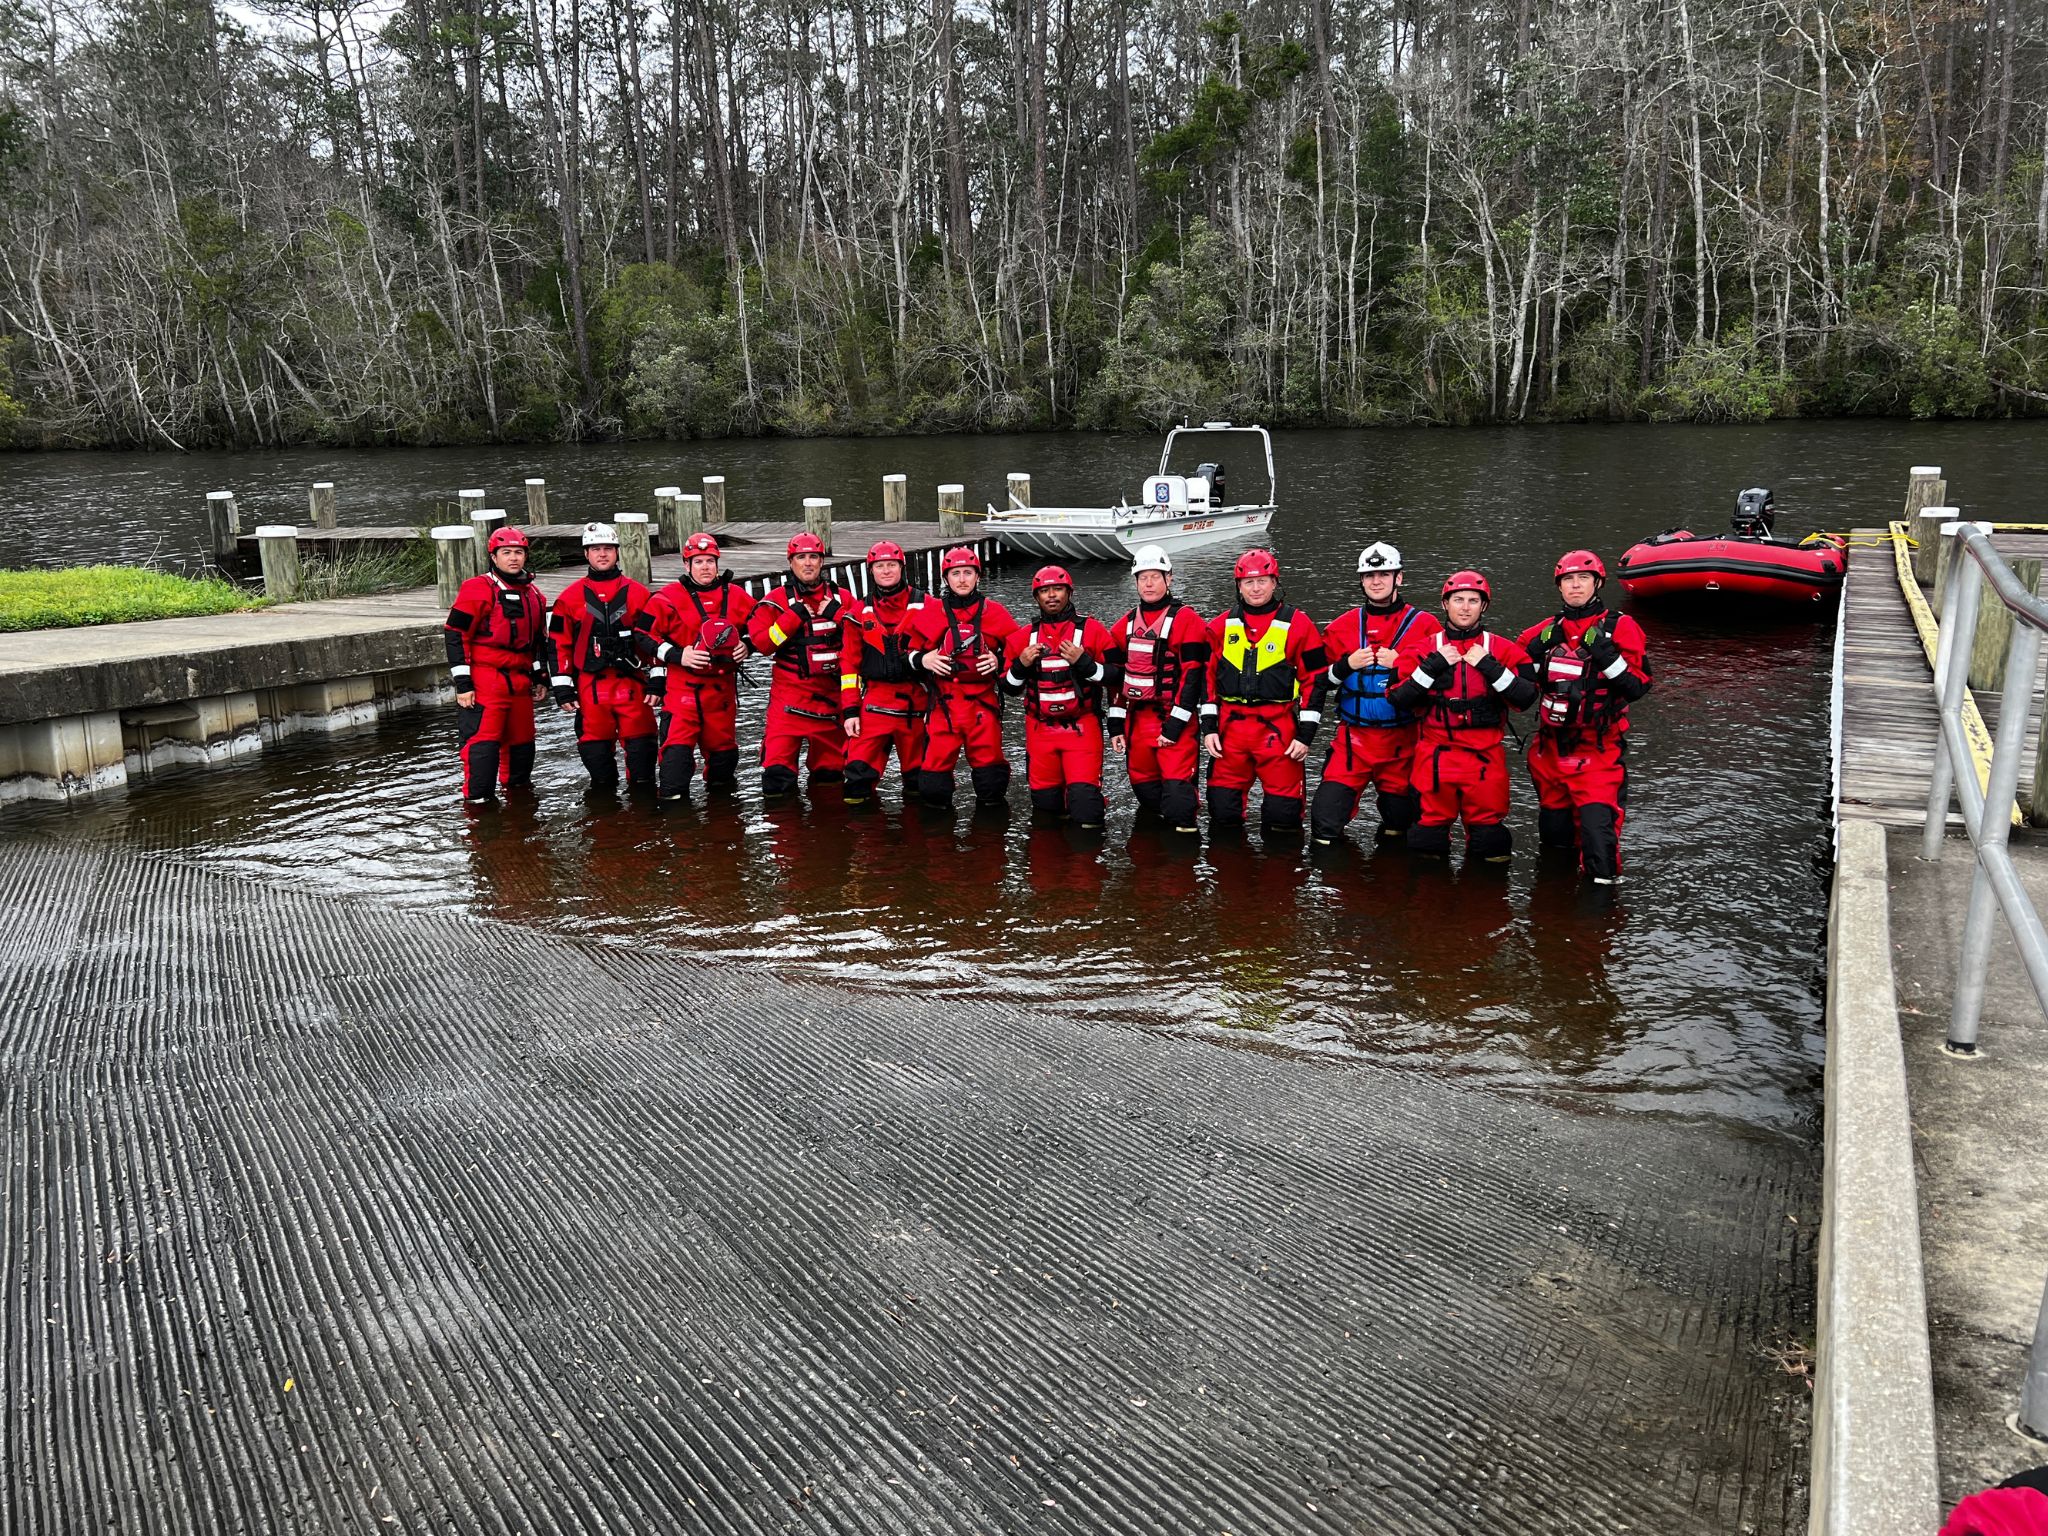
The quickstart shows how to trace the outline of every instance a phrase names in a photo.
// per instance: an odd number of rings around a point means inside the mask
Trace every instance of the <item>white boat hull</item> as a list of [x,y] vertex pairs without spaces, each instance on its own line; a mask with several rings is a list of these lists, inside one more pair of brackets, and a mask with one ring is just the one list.
[[1140,509],[1086,508],[1040,508],[991,513],[985,520],[986,531],[1017,550],[1041,556],[1128,562],[1137,548],[1156,543],[1172,555],[1227,541],[1248,540],[1265,531],[1276,509],[1270,505],[1187,511],[1163,516]]

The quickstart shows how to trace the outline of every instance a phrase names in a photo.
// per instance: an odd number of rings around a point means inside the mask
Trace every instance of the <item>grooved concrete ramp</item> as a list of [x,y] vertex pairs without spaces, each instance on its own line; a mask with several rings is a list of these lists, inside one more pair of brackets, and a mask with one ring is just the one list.
[[1810,1153],[1717,1126],[1557,1108],[1371,1067],[1335,1066],[1038,1014],[865,997],[644,948],[595,948],[510,927],[304,896],[122,851],[15,840],[0,848],[0,1104],[8,1149],[0,1254],[5,1288],[0,1527],[10,1531],[1413,1532],[1778,1532],[1799,1525],[1803,1391],[1768,1354],[1810,1327]]

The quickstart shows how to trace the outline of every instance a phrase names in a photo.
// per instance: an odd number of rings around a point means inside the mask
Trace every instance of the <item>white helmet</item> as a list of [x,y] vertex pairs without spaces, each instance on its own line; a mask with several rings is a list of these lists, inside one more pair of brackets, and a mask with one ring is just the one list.
[[617,546],[620,542],[616,530],[612,525],[598,522],[591,522],[584,525],[581,538],[582,547],[587,548],[594,546]]
[[1389,572],[1400,573],[1403,568],[1400,550],[1386,542],[1375,542],[1360,553],[1357,570],[1360,575]]
[[1172,563],[1164,548],[1156,544],[1148,544],[1135,550],[1132,569],[1133,575],[1147,571],[1155,571],[1170,575],[1172,571]]

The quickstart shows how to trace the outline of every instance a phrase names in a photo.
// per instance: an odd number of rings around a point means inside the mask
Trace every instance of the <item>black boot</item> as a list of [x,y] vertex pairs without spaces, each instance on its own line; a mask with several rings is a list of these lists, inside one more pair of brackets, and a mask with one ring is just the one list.
[[1132,787],[1134,797],[1141,812],[1148,812],[1154,815],[1163,815],[1164,781],[1153,781],[1133,782]]
[[1513,845],[1512,834],[1504,823],[1473,825],[1468,824],[1468,860],[1496,863],[1505,863],[1511,858]]
[[1209,812],[1212,824],[1220,828],[1227,826],[1242,826],[1245,818],[1245,789],[1219,786],[1212,782],[1207,791]]
[[1303,822],[1303,802],[1299,797],[1276,796],[1269,792],[1263,797],[1261,809],[1261,828],[1268,833],[1300,833]]
[[794,767],[777,764],[764,766],[761,784],[763,799],[768,800],[781,799],[794,793],[798,786],[798,773]]
[[1568,807],[1559,809],[1543,808],[1539,810],[1538,823],[1539,845],[1545,848],[1572,848],[1576,840],[1576,820],[1573,810]]
[[1094,784],[1078,783],[1068,786],[1067,796],[1069,813],[1076,826],[1091,830],[1101,829],[1107,812],[1102,787]]
[[925,770],[917,775],[917,791],[921,803],[930,810],[950,812],[953,807],[956,785],[953,773]]
[[739,753],[737,749],[708,751],[706,760],[707,768],[706,776],[708,789],[729,791],[737,789],[737,770]]
[[844,778],[843,771],[838,769],[826,769],[811,771],[806,781],[807,791],[815,801],[821,786],[836,786],[842,783]]
[[657,775],[657,739],[652,734],[627,738],[623,744],[628,788],[635,791],[645,791],[655,788]]
[[1377,792],[1377,802],[1380,818],[1380,825],[1377,836],[1385,840],[1400,840],[1418,819],[1420,812],[1420,796],[1411,791],[1404,793]]
[[1407,829],[1406,836],[1407,846],[1411,852],[1425,855],[1448,856],[1450,852],[1450,824],[1431,825],[1418,822]]
[[871,803],[875,797],[880,775],[876,768],[863,762],[850,760],[845,770],[843,798],[847,806],[859,806]]
[[1613,885],[1620,880],[1619,831],[1614,807],[1602,804],[1589,804],[1579,808],[1580,842],[1582,864],[1585,875],[1598,885]]
[[1011,767],[1006,761],[971,769],[970,776],[977,802],[981,807],[990,808],[1006,804],[1007,792],[1011,777]]
[[589,775],[591,794],[600,797],[617,793],[619,772],[616,754],[610,742],[584,741],[578,743],[578,754]]
[[666,749],[661,755],[659,765],[659,797],[665,802],[681,802],[689,799],[691,781],[695,772],[695,755],[689,746],[674,746]]
[[533,742],[511,745],[507,750],[509,767],[508,788],[530,788],[536,755],[536,746]]
[[1030,792],[1034,813],[1043,818],[1053,820],[1065,819],[1066,811],[1066,790],[1062,787],[1032,789]]
[[1198,797],[1195,783],[1191,780],[1165,780],[1161,785],[1160,815],[1170,829],[1179,833],[1190,834],[1198,832]]
[[1327,846],[1342,837],[1356,810],[1359,791],[1325,779],[1318,787],[1311,801],[1310,814],[1311,832],[1317,844]]

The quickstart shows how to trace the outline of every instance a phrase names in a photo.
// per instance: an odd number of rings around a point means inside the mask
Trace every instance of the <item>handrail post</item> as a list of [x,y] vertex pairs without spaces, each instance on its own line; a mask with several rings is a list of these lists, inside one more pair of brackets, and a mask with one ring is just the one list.
[[[1997,902],[1989,869],[1993,862],[2009,860],[2007,849],[2014,796],[2031,707],[2031,682],[2014,701],[2010,693],[2001,711],[1982,812],[1974,839],[1976,864],[1958,972],[1956,995],[1945,1048],[1954,1054],[1971,1055],[1976,1051]],[[2029,622],[2015,624],[2008,660],[2008,676],[2031,680],[2042,636]]]
[[[1982,573],[1974,560],[1962,559],[1950,561],[1948,600],[1944,603],[1935,676],[1938,728],[1920,857],[1936,862],[1941,856],[1949,804],[1959,772],[1974,772],[1972,765],[1952,762],[1948,751],[1946,721],[1960,722],[1969,652],[1959,637],[1975,632],[1976,615],[1982,594]],[[1944,533],[1960,540],[1960,525],[1951,525]],[[1967,826],[1969,819],[1967,803],[1961,809]]]

